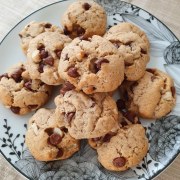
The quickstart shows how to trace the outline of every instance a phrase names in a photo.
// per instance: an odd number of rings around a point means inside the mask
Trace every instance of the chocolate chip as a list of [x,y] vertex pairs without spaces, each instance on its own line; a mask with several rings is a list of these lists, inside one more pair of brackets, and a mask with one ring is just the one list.
[[132,66],[133,64],[133,62],[125,62],[125,66],[127,67],[128,66]]
[[126,118],[133,123],[135,123],[135,119],[137,116],[134,112],[130,111],[125,111],[127,112],[122,112],[124,117]]
[[54,51],[57,57],[60,58],[61,54],[62,51],[59,49],[57,49]]
[[63,149],[62,148],[58,148],[58,152],[57,153],[56,158],[59,158],[63,156]]
[[5,73],[0,76],[0,80],[4,77],[9,78],[7,73]]
[[48,57],[48,53],[49,52],[45,51],[45,49],[41,49],[39,53],[41,59],[43,59]]
[[85,3],[82,5],[83,7],[86,11],[90,9],[91,7],[91,5],[87,3]]
[[120,47],[119,44],[114,42],[113,45],[118,49]]
[[66,114],[65,113],[65,118],[68,123],[70,123],[73,118],[75,114],[75,112],[70,112]]
[[36,105],[28,105],[27,107],[30,109],[35,109],[39,106],[35,104]]
[[53,57],[49,55],[48,57],[43,59],[43,63],[47,65],[53,66],[54,64],[54,58]]
[[13,113],[18,114],[19,114],[20,110],[20,107],[11,106],[10,108]]
[[154,74],[156,70],[155,69],[151,69],[149,68],[145,70],[149,72],[153,74]]
[[99,58],[95,63],[96,68],[99,70],[101,69],[101,65],[104,63],[109,63],[109,61],[107,59],[103,58]]
[[44,72],[44,64],[42,63],[40,63],[38,69],[39,72],[42,73]]
[[147,54],[147,51],[141,48],[141,53],[143,54]]
[[31,91],[32,91],[31,87],[32,83],[31,79],[30,81],[25,82],[24,87]]
[[78,72],[76,67],[72,67],[68,68],[67,74],[71,77],[76,78],[80,76]]
[[123,127],[128,125],[128,123],[124,120],[126,119],[122,118],[122,122],[120,123]]
[[90,61],[89,70],[93,73],[97,73],[98,71],[98,70],[95,63],[98,59],[96,58],[92,58]]
[[69,130],[65,127],[61,127],[60,129],[64,132],[67,133],[68,131]]
[[66,92],[71,90],[75,88],[74,85],[73,86],[70,82],[66,81],[63,85],[61,89],[60,88],[60,93],[61,95],[62,93],[63,97]]
[[21,39],[23,37],[20,33],[19,36]]
[[116,133],[112,132],[107,134],[103,137],[103,142],[110,142],[110,140],[114,135],[115,137]]
[[43,26],[46,28],[51,28],[52,26],[52,24],[48,23],[47,23]]
[[118,99],[116,103],[119,111],[120,111],[126,108],[125,101],[121,99]]
[[49,136],[53,134],[54,128],[48,128],[44,130]]
[[124,45],[130,46],[133,41],[126,41],[128,42],[124,43]]
[[90,139],[95,142],[99,141],[103,138],[101,137],[98,137]]
[[171,88],[172,96],[175,97],[176,91],[175,87],[173,85]]
[[71,33],[68,29],[66,25],[64,28],[64,33],[65,35],[69,35]]
[[45,48],[44,44],[39,44],[37,49],[40,51],[45,49]]
[[70,60],[69,59],[68,54],[66,54],[65,57],[64,61]]
[[22,76],[21,75],[24,70],[25,69],[21,68],[20,69],[14,72],[11,76],[11,78],[13,78],[17,83],[20,82],[21,82],[22,78]]
[[85,33],[85,29],[79,26],[77,29],[77,35],[80,36],[84,35]]
[[123,157],[118,157],[114,159],[113,160],[113,165],[117,167],[123,167],[126,163],[126,159]]
[[52,136],[51,134],[48,140],[48,142],[52,145],[56,146],[57,145],[62,141],[62,137],[58,134],[57,133],[53,133]]

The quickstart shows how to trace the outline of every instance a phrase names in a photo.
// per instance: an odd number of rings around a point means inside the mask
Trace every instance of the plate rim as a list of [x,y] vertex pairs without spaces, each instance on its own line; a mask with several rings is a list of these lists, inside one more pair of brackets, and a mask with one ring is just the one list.
[[[39,11],[44,9],[55,4],[62,3],[60,2],[70,1],[68,0],[58,0],[58,1],[51,3],[36,10],[26,16],[22,19],[10,29],[2,39],[0,42],[0,47],[1,45],[9,34],[22,22],[32,15]],[[162,23],[162,25],[166,27],[174,36],[179,43],[180,41],[180,40],[172,30],[163,22],[158,18],[151,13],[146,10],[145,9],[138,6],[134,4],[121,0],[120,1],[125,3],[128,4],[135,6],[138,8],[139,8],[156,18],[158,21]],[[180,154],[180,149],[179,149],[172,159],[171,159],[165,167],[155,173],[151,178],[151,179],[155,179],[154,178],[159,176],[164,171],[169,167]],[[10,162],[3,152],[2,152],[0,148],[0,153],[7,162],[20,174],[25,177],[25,178],[30,180],[30,178],[23,172],[18,169],[14,164]],[[148,180],[150,180],[149,178]]]

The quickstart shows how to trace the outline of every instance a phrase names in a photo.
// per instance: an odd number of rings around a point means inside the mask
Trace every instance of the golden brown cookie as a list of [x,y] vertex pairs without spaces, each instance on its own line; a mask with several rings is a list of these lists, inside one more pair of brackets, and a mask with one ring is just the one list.
[[64,80],[68,81],[76,87],[76,90],[83,90],[86,94],[90,94],[98,92],[110,92],[115,90],[122,82],[124,78],[124,60],[123,56],[119,54],[116,48],[107,40],[99,36],[95,35],[91,38],[86,40],[82,40],[78,38],[74,39],[69,45],[64,48],[62,52],[60,61],[58,71],[60,75]]
[[60,95],[55,98],[56,110],[55,109],[56,118],[60,120],[58,121],[64,120],[65,126],[68,129],[71,136],[77,139],[92,138],[99,137],[104,135],[110,131],[116,124],[117,123],[118,113],[115,101],[111,97],[104,93],[97,93],[89,96],[85,94],[82,92],[78,92],[74,90],[71,90],[71,91],[64,92],[66,93]]
[[106,30],[107,19],[105,11],[102,7],[93,1],[87,0],[80,0],[71,4],[66,11],[62,18],[62,23],[64,27],[64,34],[68,35],[72,38],[78,37],[80,36],[87,37],[85,38],[90,37],[94,35],[100,35],[100,36],[104,35],[104,34]]
[[27,114],[27,113],[37,109],[46,103],[50,96],[52,88],[51,86],[47,85],[41,81],[36,79],[31,79],[24,65],[25,64],[20,63],[12,68],[6,73],[0,76],[0,100],[6,107],[11,109],[12,112],[16,114],[21,115]]
[[132,124],[134,125],[125,126],[124,128],[120,128],[117,134],[111,138],[109,142],[104,142],[101,146],[97,148],[98,158],[99,162],[107,169],[113,171],[124,171],[131,167],[132,167],[140,163],[140,162],[147,153],[148,149],[148,141],[145,135],[145,131],[142,125],[138,124]]
[[73,154],[79,150],[80,146],[80,142],[70,136],[68,131],[67,128],[65,128],[63,124],[60,125],[56,120],[54,114],[54,110],[51,110],[42,108],[37,111],[31,118],[28,125],[28,129],[26,133],[26,137],[25,141],[28,148],[34,157],[36,159],[40,161],[49,161],[66,159],[73,155]]
[[132,82],[124,82],[123,84],[120,88],[120,93],[121,91],[122,98],[125,98],[126,105],[129,110],[134,112],[136,113],[141,117],[149,119],[161,118],[163,116],[167,115],[173,108],[175,104],[176,100],[175,90],[173,81],[171,77],[167,74],[159,70],[155,69],[147,69],[144,76],[141,79],[134,83]]
[[126,23],[121,23],[109,29],[107,33],[106,33],[104,37],[108,40],[111,41],[121,54],[123,54],[125,58],[125,76],[127,80],[131,81],[135,81],[139,79],[144,75],[147,63],[148,63],[150,58],[149,53],[150,45],[147,37],[145,33],[136,26],[132,24],[125,22]]

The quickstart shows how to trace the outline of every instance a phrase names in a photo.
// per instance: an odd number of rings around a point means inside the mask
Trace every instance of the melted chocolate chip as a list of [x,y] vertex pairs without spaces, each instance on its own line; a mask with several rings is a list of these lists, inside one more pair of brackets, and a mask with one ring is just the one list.
[[59,158],[63,156],[63,149],[62,148],[58,148],[58,152],[57,153],[56,158]]
[[118,157],[114,159],[113,160],[113,165],[117,167],[123,167],[126,163],[126,159],[123,157]]
[[5,73],[0,76],[0,80],[4,77],[9,78],[7,73]]
[[81,36],[85,34],[85,29],[81,27],[78,25],[74,25],[74,31],[78,32],[77,33],[77,36]]
[[32,91],[31,87],[32,83],[31,79],[30,81],[25,82],[24,87],[29,90]]
[[109,61],[107,59],[103,58],[99,58],[95,63],[97,69],[100,70],[101,69],[101,65],[104,63],[109,63]]
[[70,123],[73,118],[75,114],[75,112],[70,112],[66,114],[65,113],[65,118],[68,123]]
[[69,130],[65,127],[61,127],[60,129],[64,132],[67,133],[68,131]]
[[36,48],[40,51],[45,49],[45,48],[44,44],[39,44],[38,48]]
[[54,51],[57,57],[60,58],[61,54],[62,51],[59,49],[57,49]]
[[48,53],[49,52],[45,51],[45,49],[41,49],[43,50],[40,50],[39,54],[41,59],[47,58],[48,57]]
[[47,65],[52,66],[54,65],[54,58],[53,57],[49,55],[49,56],[43,59],[43,63]]
[[86,11],[90,9],[91,7],[91,5],[87,3],[85,3],[82,5],[83,7]]
[[11,106],[10,108],[13,113],[18,114],[19,114],[20,110],[20,107]]
[[66,25],[64,28],[64,33],[65,35],[69,35],[71,33],[68,29]]
[[35,104],[33,105],[28,105],[27,107],[30,109],[35,109],[39,106]]
[[172,96],[175,97],[176,91],[175,87],[173,85],[171,88]]
[[11,78],[13,78],[17,83],[20,82],[21,82],[22,78],[22,76],[21,75],[24,70],[25,69],[21,68],[20,69],[14,72],[11,76]]
[[38,69],[39,72],[42,73],[44,72],[44,64],[42,63],[40,63]]
[[130,46],[133,41],[126,41],[128,42],[124,43],[124,45]]
[[49,128],[45,129],[45,131],[49,136],[53,134],[54,128]]
[[116,103],[119,111],[121,111],[126,108],[125,101],[121,99],[118,99]]
[[69,68],[68,69],[67,73],[70,77],[75,78],[76,78],[80,76],[78,72],[76,67],[71,67]]
[[96,58],[92,58],[94,59],[91,59],[89,67],[89,70],[93,73],[97,73],[98,71],[98,70],[95,63],[98,59]]
[[137,116],[134,112],[130,111],[125,111],[127,112],[123,112],[123,116],[127,118],[127,119],[133,123],[135,123],[135,119]]
[[64,96],[66,92],[71,90],[75,88],[74,85],[73,86],[70,82],[66,81],[63,85],[61,89],[60,90],[60,94],[62,94]]
[[52,145],[56,146],[57,145],[62,141],[62,137],[58,134],[57,133],[53,133],[52,136],[51,134],[48,140],[48,142]]
[[110,142],[110,140],[114,135],[115,137],[116,133],[112,132],[107,134],[103,137],[103,142]]
[[52,26],[52,24],[48,23],[47,23],[43,26],[46,28],[51,28]]

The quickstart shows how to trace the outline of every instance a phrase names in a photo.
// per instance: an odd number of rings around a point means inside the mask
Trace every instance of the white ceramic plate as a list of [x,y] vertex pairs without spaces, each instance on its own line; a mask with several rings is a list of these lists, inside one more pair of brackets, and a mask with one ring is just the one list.
[[[147,155],[139,165],[127,171],[118,173],[107,171],[98,163],[97,159],[96,152],[93,150],[83,141],[81,145],[81,150],[70,159],[62,161],[51,162],[47,163],[43,162],[39,162],[34,159],[28,151],[24,143],[24,136],[27,126],[26,124],[31,114],[22,117],[15,115],[9,110],[0,105],[0,142],[1,152],[8,162],[18,170],[23,175],[32,179],[48,180],[55,179],[90,179],[97,180],[101,179],[105,180],[108,179],[112,180],[119,179],[152,179],[165,169],[177,156],[180,151],[180,116],[179,118],[180,110],[180,43],[176,37],[165,25],[152,15],[138,7],[118,0],[97,0],[97,2],[104,6],[108,15],[108,28],[111,26],[124,21],[134,23],[146,32],[151,44],[151,60],[147,67],[155,67],[170,74],[174,80],[177,94],[177,104],[173,111],[167,116],[156,121],[147,121],[141,120],[142,123],[147,129],[146,133],[149,140],[149,151]],[[59,19],[67,8],[69,4],[73,2],[73,0],[69,0],[67,1],[61,1],[47,6],[36,11],[24,19],[19,23],[5,36],[0,45],[1,62],[0,65],[0,74],[4,73],[6,69],[15,64],[26,59],[19,46],[20,42],[18,34],[23,27],[32,20],[41,21],[48,21],[59,26]],[[53,99],[45,106],[54,108]]]

